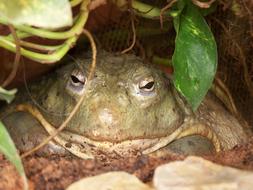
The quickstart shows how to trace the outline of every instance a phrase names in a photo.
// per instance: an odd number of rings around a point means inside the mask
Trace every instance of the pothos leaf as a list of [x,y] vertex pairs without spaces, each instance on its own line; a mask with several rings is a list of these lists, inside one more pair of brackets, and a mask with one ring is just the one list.
[[70,4],[68,0],[0,0],[0,18],[7,22],[11,24],[18,25],[26,24],[27,25],[32,25],[37,27],[48,28],[57,28],[72,25],[72,15],[71,8]]
[[0,100],[4,100],[8,102],[6,103],[9,103],[14,99],[15,95],[15,94],[17,91],[16,89],[8,90],[6,90],[1,87],[0,88]]
[[24,183],[24,189],[28,189],[28,186],[26,177],[22,163],[20,158],[18,154],[14,144],[10,136],[6,130],[2,122],[0,120],[0,152],[2,152],[11,163],[14,164],[14,165],[22,178]]
[[177,32],[175,44],[175,50],[172,58],[172,62],[174,69],[173,81],[176,88],[186,99],[192,106],[193,110],[197,109],[207,92],[211,85],[216,72],[217,64],[217,49],[215,40],[213,35],[210,29],[199,10],[196,6],[192,4],[190,0],[182,0],[186,3],[181,12],[174,20],[174,26]]

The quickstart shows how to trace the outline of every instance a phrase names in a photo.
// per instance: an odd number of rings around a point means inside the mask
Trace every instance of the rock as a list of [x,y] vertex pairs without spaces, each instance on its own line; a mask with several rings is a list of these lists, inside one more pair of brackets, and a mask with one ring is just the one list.
[[152,190],[152,188],[145,184],[141,182],[138,178],[133,175],[129,174],[125,172],[107,172],[109,173],[101,174],[96,176],[84,178],[70,185],[67,189],[68,190],[118,190]]
[[253,172],[241,170],[225,166],[218,165],[199,157],[190,156],[183,161],[178,161],[172,162],[168,164],[160,166],[156,168],[153,180],[153,183],[156,190],[240,190],[253,190]]

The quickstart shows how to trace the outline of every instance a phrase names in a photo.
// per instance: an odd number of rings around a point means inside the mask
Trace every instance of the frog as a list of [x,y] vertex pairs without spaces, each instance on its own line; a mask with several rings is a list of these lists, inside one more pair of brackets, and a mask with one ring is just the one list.
[[[230,149],[237,145],[247,141],[248,135],[240,123],[222,104],[213,93],[209,91],[196,111],[192,110],[190,105],[174,86],[171,77],[165,74],[154,65],[145,63],[141,58],[133,54],[119,54],[100,51],[96,58],[96,68],[93,78],[88,80],[92,57],[88,55],[79,55],[55,71],[48,77],[20,92],[12,106],[8,107],[14,107],[19,104],[26,104],[36,107],[47,122],[52,126],[52,130],[56,130],[68,116],[83,95],[84,99],[74,116],[63,130],[45,146],[36,153],[40,155],[49,156],[54,154],[61,155],[75,155],[85,159],[99,158],[105,155],[114,155],[122,157],[133,155],[153,154],[169,152],[194,155],[203,155]],[[16,145],[20,152],[25,152],[36,146],[49,136],[51,130],[46,130],[39,121],[28,112],[20,111],[15,111],[5,115],[2,119]]]

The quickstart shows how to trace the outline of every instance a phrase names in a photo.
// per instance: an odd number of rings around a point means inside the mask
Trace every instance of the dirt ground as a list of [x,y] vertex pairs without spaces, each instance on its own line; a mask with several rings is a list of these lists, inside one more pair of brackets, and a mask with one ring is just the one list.
[[[142,156],[129,158],[113,159],[105,161],[91,160],[82,160],[77,158],[67,157],[54,157],[46,158],[33,156],[23,160],[27,176],[28,176],[30,189],[43,190],[41,189],[54,190],[58,190],[63,189],[73,182],[81,178],[98,174],[109,171],[116,171],[123,170],[135,175],[145,182],[151,181],[153,174],[155,168],[159,165],[170,162],[174,160],[180,160],[185,159],[183,155],[170,154],[165,156],[157,158],[149,156]],[[203,156],[206,158],[220,164],[253,171],[253,138],[246,144],[238,146],[229,151],[223,152],[210,156]],[[12,166],[5,160],[3,156],[0,156],[0,190],[4,189],[5,190],[13,189],[17,190],[22,189],[22,184],[20,179],[13,166]]]

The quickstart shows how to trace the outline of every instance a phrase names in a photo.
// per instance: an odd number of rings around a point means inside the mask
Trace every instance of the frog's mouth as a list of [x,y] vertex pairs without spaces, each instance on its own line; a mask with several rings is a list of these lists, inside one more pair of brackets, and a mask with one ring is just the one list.
[[147,154],[155,152],[160,149],[165,147],[171,143],[176,141],[184,137],[196,135],[202,136],[208,139],[213,145],[217,153],[221,150],[221,144],[219,139],[215,132],[206,126],[202,124],[195,124],[187,125],[183,125],[177,129],[171,134],[167,136],[163,137],[148,139],[143,138],[141,139],[125,140],[121,142],[97,141],[88,138],[68,131],[64,131],[59,134],[55,140],[55,141],[63,146],[72,153],[77,156],[85,159],[94,158],[94,155],[98,154],[98,152],[111,153],[115,153],[121,156],[126,156],[132,153],[138,153]]
[[[58,144],[62,146],[76,156],[85,159],[93,159],[94,155],[98,155],[98,152],[107,153],[115,153],[121,156],[126,156],[132,153],[138,153],[147,154],[152,153],[160,149],[165,147],[174,141],[188,136],[199,135],[204,137],[208,139],[213,145],[217,153],[221,150],[221,143],[216,133],[207,126],[200,123],[187,122],[187,124],[183,124],[172,133],[166,136],[157,138],[141,138],[130,140],[125,140],[121,142],[100,141],[96,141],[80,135],[67,131],[63,131],[53,138]],[[42,125],[49,134],[52,135],[57,131],[52,125],[48,123],[37,109],[31,106],[27,105],[20,105],[15,108],[19,111],[26,111],[30,113],[37,118]]]

